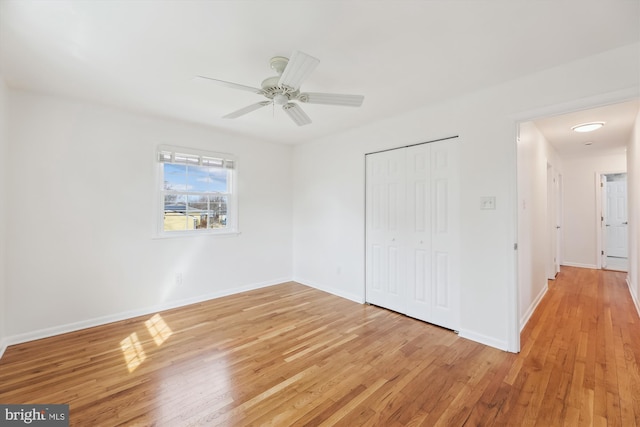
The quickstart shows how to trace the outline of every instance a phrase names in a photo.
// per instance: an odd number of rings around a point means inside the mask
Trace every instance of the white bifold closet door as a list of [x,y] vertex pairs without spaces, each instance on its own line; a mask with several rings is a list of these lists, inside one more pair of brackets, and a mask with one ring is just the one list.
[[455,140],[429,143],[366,155],[366,301],[407,315],[422,320],[455,330],[459,330],[459,257],[459,185],[458,144]]

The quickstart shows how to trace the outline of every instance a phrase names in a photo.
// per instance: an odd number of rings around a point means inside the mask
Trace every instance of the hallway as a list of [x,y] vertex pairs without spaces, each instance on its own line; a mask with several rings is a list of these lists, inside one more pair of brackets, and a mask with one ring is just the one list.
[[[569,267],[563,267],[555,281],[549,281],[549,290],[522,334],[522,349],[506,381],[514,378],[513,385],[522,391],[508,404],[521,408],[523,424],[535,420],[535,425],[543,426],[562,425],[609,425],[640,426],[640,319],[632,301],[625,279],[626,273]],[[519,418],[511,416],[513,422]]]

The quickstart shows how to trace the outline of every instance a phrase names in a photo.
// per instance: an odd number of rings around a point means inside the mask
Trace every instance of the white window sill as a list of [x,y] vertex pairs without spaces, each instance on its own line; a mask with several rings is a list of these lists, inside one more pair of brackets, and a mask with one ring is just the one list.
[[227,231],[185,231],[173,232],[157,233],[151,238],[156,239],[166,239],[181,238],[204,237],[232,237],[237,236],[241,234],[241,232],[237,230],[231,230]]

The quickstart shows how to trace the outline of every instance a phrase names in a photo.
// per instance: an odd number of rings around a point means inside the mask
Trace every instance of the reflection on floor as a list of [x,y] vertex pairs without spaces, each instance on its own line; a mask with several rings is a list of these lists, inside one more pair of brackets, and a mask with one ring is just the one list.
[[606,265],[605,269],[619,271],[628,272],[628,258],[612,257],[606,257]]

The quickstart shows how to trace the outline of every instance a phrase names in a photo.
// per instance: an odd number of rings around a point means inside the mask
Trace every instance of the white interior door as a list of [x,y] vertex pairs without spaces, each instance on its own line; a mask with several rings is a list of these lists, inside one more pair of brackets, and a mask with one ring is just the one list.
[[560,272],[560,268],[562,260],[562,174],[555,172],[555,179],[554,189],[555,193],[555,212],[554,212],[556,221],[555,232],[555,252],[554,265],[556,274]]
[[389,308],[396,311],[403,312],[405,306],[402,285],[404,281],[404,259],[403,254],[404,230],[401,226],[405,221],[405,150],[391,150],[384,152],[366,156],[366,259],[366,298],[367,302]]
[[430,177],[431,159],[431,150],[427,143],[403,149],[406,153],[406,165],[407,209],[406,226],[408,238],[406,252],[407,256],[406,265],[407,269],[406,278],[406,296],[405,305],[402,312],[410,316],[426,321],[431,321],[433,300],[432,289],[432,216],[432,189]]
[[547,166],[547,211],[548,245],[549,247],[547,265],[547,278],[553,280],[560,271],[561,229],[561,198],[560,175],[549,163]]
[[459,292],[460,270],[459,262],[460,252],[459,217],[460,213],[459,190],[459,144],[445,141],[429,144],[431,149],[431,214],[432,218],[431,239],[432,272],[431,277],[433,302],[430,322],[459,331],[459,306],[460,296]]
[[557,244],[557,231],[556,204],[557,200],[556,195],[556,173],[550,164],[547,164],[547,238],[549,250],[548,249],[547,264],[547,278],[552,280],[556,278]]
[[442,141],[373,154],[367,156],[366,259],[366,301],[425,321],[455,330],[459,330],[459,257],[459,177],[458,144],[450,141]]
[[628,258],[628,238],[627,229],[628,225],[627,214],[627,184],[626,180],[618,180],[616,181],[607,181],[606,186],[606,252],[607,256],[624,258]]
[[600,227],[602,243],[601,258],[601,266],[603,269],[607,267],[607,230],[606,226],[607,206],[607,179],[606,175],[600,175],[601,199],[601,210],[600,217],[601,221],[600,223],[601,227]]

